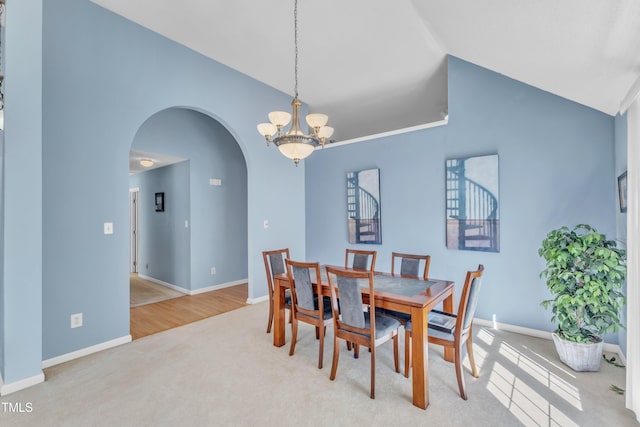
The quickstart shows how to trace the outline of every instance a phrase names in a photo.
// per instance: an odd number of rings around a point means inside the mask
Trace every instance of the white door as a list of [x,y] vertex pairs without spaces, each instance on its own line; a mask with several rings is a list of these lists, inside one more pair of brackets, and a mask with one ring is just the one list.
[[138,273],[138,201],[139,189],[135,188],[136,189],[130,189],[130,273]]

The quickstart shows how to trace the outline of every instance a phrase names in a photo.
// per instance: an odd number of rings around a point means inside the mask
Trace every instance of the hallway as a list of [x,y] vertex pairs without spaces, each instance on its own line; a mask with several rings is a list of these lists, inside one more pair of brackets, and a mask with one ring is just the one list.
[[130,308],[130,332],[133,340],[191,323],[229,311],[246,306],[248,287],[246,283],[191,296],[187,295],[141,306]]

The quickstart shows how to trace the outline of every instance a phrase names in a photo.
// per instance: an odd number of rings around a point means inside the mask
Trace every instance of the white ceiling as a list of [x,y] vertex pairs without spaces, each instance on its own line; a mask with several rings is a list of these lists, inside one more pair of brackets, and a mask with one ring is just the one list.
[[[441,119],[447,108],[446,54],[450,54],[611,115],[617,114],[623,100],[640,76],[640,0],[333,0],[299,0],[299,97],[310,106],[310,111],[329,113],[329,124],[336,129],[334,139],[340,141],[428,123]],[[293,96],[293,0],[238,0],[228,1],[182,0],[92,0],[93,2]],[[274,105],[275,110],[289,107]]]
[[[188,159],[163,154],[131,150],[129,153],[129,173],[133,174],[158,168],[181,162]],[[154,164],[149,167],[143,167],[140,163],[141,160],[151,160]]]

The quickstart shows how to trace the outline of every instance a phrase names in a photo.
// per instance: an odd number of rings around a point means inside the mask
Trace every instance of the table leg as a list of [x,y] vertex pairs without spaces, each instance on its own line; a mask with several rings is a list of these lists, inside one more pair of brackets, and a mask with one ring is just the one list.
[[413,404],[422,409],[426,409],[429,403],[429,389],[428,366],[428,342],[427,313],[421,308],[412,308],[411,316],[412,318],[412,355],[413,365],[412,372]]
[[280,347],[285,344],[285,316],[284,297],[285,289],[280,284],[280,279],[274,279],[274,313],[273,336],[273,346]]
[[[449,313],[454,313],[454,296],[453,291],[449,296],[444,299],[443,304],[443,311]],[[444,359],[449,362],[454,362],[454,349],[446,347],[444,349]]]

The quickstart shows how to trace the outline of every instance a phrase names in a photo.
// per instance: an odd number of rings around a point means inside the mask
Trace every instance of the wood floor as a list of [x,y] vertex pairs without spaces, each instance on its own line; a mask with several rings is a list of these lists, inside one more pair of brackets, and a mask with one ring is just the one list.
[[184,296],[142,306],[130,308],[130,332],[133,340],[146,336],[197,321],[245,306],[248,293],[247,283],[191,296]]

